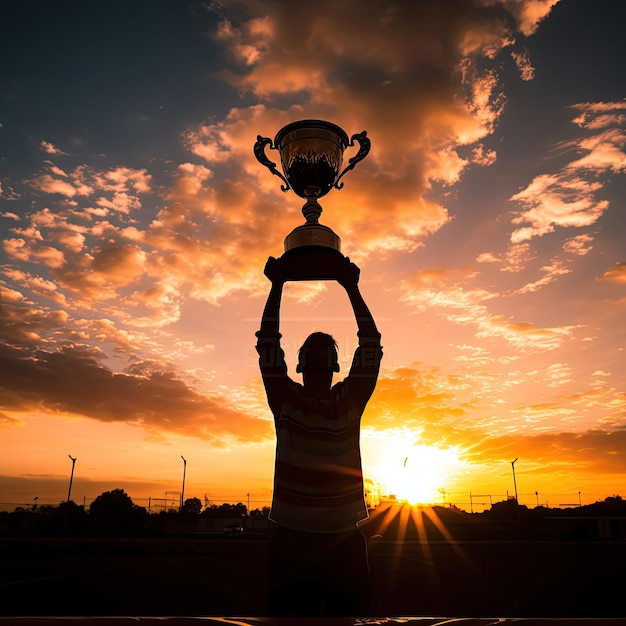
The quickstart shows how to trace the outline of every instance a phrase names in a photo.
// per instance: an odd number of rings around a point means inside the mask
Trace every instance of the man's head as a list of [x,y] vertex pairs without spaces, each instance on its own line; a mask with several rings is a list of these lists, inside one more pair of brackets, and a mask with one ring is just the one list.
[[314,332],[307,338],[298,352],[298,364],[296,370],[297,373],[308,372],[319,372],[323,371],[340,372],[340,367],[338,361],[338,347],[336,342],[332,336],[328,334],[320,332]]

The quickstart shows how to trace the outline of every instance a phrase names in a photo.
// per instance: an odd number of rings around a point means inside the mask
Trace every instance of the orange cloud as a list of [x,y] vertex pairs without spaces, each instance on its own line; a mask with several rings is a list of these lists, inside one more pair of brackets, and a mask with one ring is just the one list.
[[592,225],[602,216],[608,207],[608,201],[595,199],[595,193],[604,187],[600,182],[592,182],[577,176],[543,174],[536,177],[528,187],[511,197],[512,200],[528,208],[512,220],[514,224],[528,223],[529,225],[515,230],[511,236],[511,242],[517,243],[553,232],[556,226],[565,227],[580,227]]
[[96,202],[98,206],[107,208],[120,213],[129,214],[132,210],[141,208],[141,203],[137,197],[125,193],[115,192],[112,199],[108,199],[104,197],[99,198]]
[[44,174],[35,178],[25,181],[35,189],[44,193],[57,194],[69,197],[75,196],[78,192],[74,185],[66,181],[55,178],[49,174]]
[[79,166],[67,173],[48,161],[48,168],[51,173],[44,173],[24,181],[35,189],[44,193],[59,194],[71,199],[77,196],[88,196],[98,190],[116,193],[147,193],[150,189],[151,177],[144,169],[139,170],[123,167],[113,168],[107,171],[99,171],[83,166]]
[[536,30],[540,22],[549,14],[551,10],[560,0],[503,0],[503,3],[506,7],[517,19],[520,31],[526,36],[532,35]]
[[[401,282],[400,287],[403,293],[401,300],[415,307],[417,311],[433,310],[444,318],[457,324],[475,326],[476,338],[489,338],[502,340],[509,346],[520,352],[553,350],[561,346],[572,334],[576,327],[570,326],[547,328],[538,327],[528,322],[519,322],[490,312],[485,302],[498,297],[497,293],[475,288],[468,289],[456,284],[445,286],[444,275],[437,271],[420,272],[413,280]],[[518,291],[532,291],[541,285],[530,285]],[[559,273],[558,266],[551,270],[552,274]],[[549,272],[547,280],[551,280],[552,276]]]
[[40,149],[49,154],[58,155],[67,155],[67,154],[52,144],[52,143],[41,140],[40,145]]
[[137,193],[148,193],[151,189],[152,176],[144,169],[138,170],[126,167],[115,167],[95,177],[97,183],[99,188],[120,193],[123,193],[132,190]]
[[148,375],[113,372],[100,363],[104,355],[97,349],[76,345],[50,351],[41,349],[30,352],[0,344],[0,366],[5,373],[0,391],[0,406],[3,411],[18,413],[34,410],[54,414],[82,416],[106,422],[123,422],[140,426],[149,431],[176,433],[208,440],[217,445],[224,445],[232,441],[251,443],[268,440],[272,435],[272,425],[269,419],[255,417],[244,409],[234,409],[238,404],[228,397],[217,394],[199,394],[171,373],[154,371]]
[[520,288],[514,290],[514,294],[532,293],[550,284],[560,276],[570,273],[571,269],[562,261],[559,259],[552,259],[549,265],[544,265],[541,269],[543,276],[537,280],[526,284]]
[[477,437],[468,454],[468,459],[475,463],[493,463],[493,459],[500,457],[503,465],[505,459],[523,456],[526,474],[538,476],[532,482],[541,484],[549,473],[557,475],[565,470],[565,478],[559,477],[562,483],[577,485],[582,481],[592,481],[595,473],[615,474],[616,478],[626,470],[626,455],[620,452],[626,442],[626,431],[608,431],[600,429],[593,429],[582,432],[554,432],[535,435],[526,435],[521,433],[492,437],[485,437],[481,440]]
[[146,258],[145,252],[136,245],[126,244],[107,243],[93,248],[90,253],[82,254],[75,259],[71,266],[54,269],[52,274],[61,286],[77,293],[84,302],[93,301],[115,297],[117,287],[130,285],[140,279],[143,274]]
[[605,213],[609,205],[608,201],[597,197],[605,186],[597,179],[601,174],[626,171],[626,155],[624,151],[626,144],[626,115],[612,115],[617,110],[626,110],[626,105],[622,103],[586,103],[573,106],[581,113],[572,121],[592,134],[559,145],[560,151],[573,151],[577,156],[555,173],[538,175],[527,187],[509,198],[523,208],[513,220],[513,224],[525,224],[511,234],[511,243],[516,244],[552,232],[558,227],[580,227],[592,225]]
[[531,63],[529,56],[527,51],[519,52],[513,51],[511,55],[517,66],[521,76],[522,80],[528,81],[534,79],[535,74],[535,70]]
[[606,271],[596,280],[602,280],[612,282],[622,283],[626,283],[626,262],[618,262],[613,266]]
[[472,162],[482,166],[489,166],[495,163],[497,156],[497,152],[491,149],[487,149],[481,144],[472,149]]
[[[511,294],[519,294],[535,292],[547,286],[562,276],[572,272],[571,256],[583,256],[589,253],[593,248],[592,243],[594,239],[589,235],[583,234],[565,240],[562,246],[563,253],[554,257],[546,264],[540,267],[541,277],[518,288],[511,290]],[[528,245],[519,244],[508,249],[508,261],[515,260],[512,264],[502,267],[503,271],[521,271],[530,259],[528,252],[530,248]]]
[[478,272],[469,266],[463,268],[453,269],[433,268],[417,271],[410,281],[412,285],[420,287],[440,288],[448,285],[453,284],[470,279],[476,276]]
[[579,143],[579,148],[586,152],[584,156],[570,163],[567,167],[572,170],[588,170],[602,172],[617,172],[626,171],[626,155],[623,150],[626,145],[626,131],[621,128],[611,128],[590,137],[582,139]]
[[67,306],[67,301],[64,295],[59,289],[58,285],[54,282],[46,279],[40,276],[30,274],[17,269],[7,268],[4,273],[8,278],[13,280],[29,290],[33,295],[45,298],[53,302],[62,307]]
[[[544,265],[540,268],[543,276],[538,279],[512,291],[511,293],[518,294],[534,292],[550,284],[560,276],[568,274],[572,271],[571,262],[571,255],[578,256],[583,256],[589,253],[592,249],[593,236],[583,234],[565,240],[562,247],[563,254],[553,257],[548,264]],[[510,267],[505,269],[512,271]]]
[[580,256],[586,255],[588,253],[593,249],[592,242],[593,244],[593,236],[582,234],[566,240],[563,245],[563,250],[568,253]]
[[[3,305],[0,309],[0,319],[3,331],[2,335],[4,341],[11,342],[17,346],[32,346],[39,342],[48,343],[54,343],[52,335],[61,327],[68,323],[69,315],[61,309],[52,311],[34,306],[34,303],[26,298],[20,293],[0,285],[0,297]],[[26,279],[32,279],[27,274]]]
[[515,322],[499,316],[489,316],[479,323],[478,337],[500,337],[510,344],[523,351],[529,350],[534,351],[553,350],[561,346],[563,342],[570,338],[575,327],[571,326],[547,328],[538,327],[528,322]]
[[626,123],[626,99],[618,102],[593,102],[579,103],[571,106],[571,108],[579,113],[572,121],[576,124],[585,129],[594,130],[615,126],[625,127]]
[[22,238],[11,238],[3,241],[3,247],[7,255],[11,258],[22,261],[34,262],[38,262],[50,268],[57,268],[62,266],[65,260],[64,253],[53,247],[33,242],[28,242]]

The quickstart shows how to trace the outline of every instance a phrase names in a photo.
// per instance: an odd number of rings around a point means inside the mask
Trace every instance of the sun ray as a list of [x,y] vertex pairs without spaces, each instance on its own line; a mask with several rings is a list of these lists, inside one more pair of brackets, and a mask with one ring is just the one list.
[[435,509],[423,509],[424,515],[429,519],[456,553],[465,564],[469,566],[473,565],[466,553],[458,542],[454,538],[438,515]]
[[432,552],[426,531],[423,519],[423,512],[422,508],[413,506],[411,509],[411,513],[416,529],[421,550],[425,560],[430,563],[433,563]]

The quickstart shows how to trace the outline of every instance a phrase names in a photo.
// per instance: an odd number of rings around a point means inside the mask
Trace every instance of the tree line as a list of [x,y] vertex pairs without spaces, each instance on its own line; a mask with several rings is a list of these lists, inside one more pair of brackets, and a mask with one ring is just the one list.
[[246,505],[242,503],[203,506],[199,498],[193,497],[186,499],[179,509],[170,509],[150,514],[146,508],[135,504],[127,493],[122,488],[101,493],[87,509],[71,500],[62,502],[58,506],[46,505],[27,507],[18,507],[12,512],[0,512],[0,526],[9,531],[16,530],[81,532],[88,531],[158,530],[173,518],[181,521],[205,517],[230,519],[267,518],[269,514],[269,507],[265,507],[248,512]]
[[[115,489],[101,494],[86,508],[71,501],[54,506],[47,505],[16,508],[14,512],[0,512],[0,533],[66,534],[73,535],[107,533],[125,533],[138,534],[183,532],[231,527],[253,528],[257,531],[271,530],[272,524],[268,522],[269,507],[248,511],[244,503],[202,506],[200,499],[194,497],[186,499],[181,508],[151,513],[144,507],[136,505],[123,489]],[[489,510],[478,513],[468,513],[453,505],[428,507],[433,513],[424,513],[426,526],[432,525],[434,516],[458,537],[475,538],[507,537],[588,539],[603,538],[626,539],[626,502],[618,494],[592,504],[565,509],[540,506],[532,508],[520,504],[513,498],[494,503]],[[398,503],[372,509],[370,517],[364,524],[371,534],[381,534],[384,526],[387,536],[403,517],[398,514],[400,507],[409,505]]]

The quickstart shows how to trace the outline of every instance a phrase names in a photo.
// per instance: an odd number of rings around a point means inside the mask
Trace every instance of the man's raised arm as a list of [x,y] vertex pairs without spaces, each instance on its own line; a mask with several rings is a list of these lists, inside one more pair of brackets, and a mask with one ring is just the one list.
[[373,390],[378,374],[382,352],[380,341],[381,337],[370,311],[361,294],[358,285],[360,269],[346,258],[337,276],[337,280],[345,289],[353,309],[358,329],[359,347],[355,354],[349,376],[363,377],[371,381],[371,389],[364,390],[365,402]]
[[284,359],[284,354],[280,345],[281,336],[279,331],[280,315],[280,308],[284,283],[283,268],[279,260],[269,256],[264,272],[272,284],[262,315],[260,330],[256,332],[257,340],[256,348],[259,355],[259,365],[266,387],[271,408],[275,398],[269,398],[270,388],[274,388],[275,384],[269,381],[283,379],[287,374],[287,369]]
[[279,335],[279,325],[280,307],[284,282],[285,282],[280,271],[280,263],[275,257],[269,257],[265,267],[264,273],[272,283],[270,291],[262,316],[260,330],[256,333],[257,337],[274,337]]
[[360,270],[355,264],[346,259],[345,263],[338,274],[337,280],[345,289],[353,309],[358,329],[358,334],[360,338],[379,339],[381,334],[378,331],[371,313],[360,292],[358,285]]

